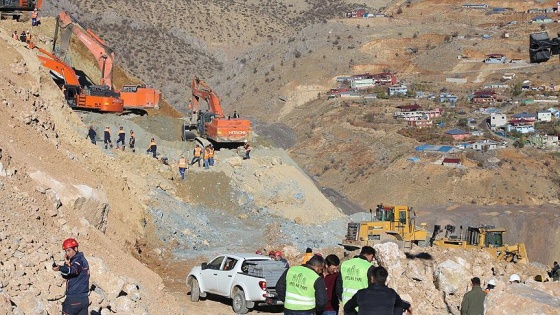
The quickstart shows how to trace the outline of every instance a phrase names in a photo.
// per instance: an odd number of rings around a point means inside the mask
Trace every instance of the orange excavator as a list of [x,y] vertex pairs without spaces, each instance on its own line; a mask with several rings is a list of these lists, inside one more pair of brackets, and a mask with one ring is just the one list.
[[[252,140],[252,128],[250,120],[237,118],[225,117],[219,98],[213,90],[202,80],[196,77],[192,80],[191,88],[192,92],[190,114],[185,121],[183,125],[183,140],[193,139],[193,130],[197,129],[198,135],[219,144],[232,143],[240,143]],[[200,107],[200,100],[205,100],[208,105],[208,110],[202,111]]]
[[15,19],[19,19],[22,15],[22,11],[32,11],[36,9],[39,10],[42,8],[42,0],[0,0],[0,16],[11,16]]
[[108,89],[107,86],[99,86],[93,85],[83,89],[80,84],[79,79],[74,69],[53,54],[43,49],[36,46],[30,42],[28,48],[37,50],[44,55],[37,55],[43,66],[51,70],[58,78],[62,78],[65,82],[63,86],[64,93],[66,100],[70,107],[79,109],[99,111],[100,112],[114,112],[119,113],[123,111],[123,100],[119,98],[119,94]]
[[[58,15],[53,43],[53,51],[61,60],[66,60],[68,52],[70,39],[72,32],[81,41],[96,58],[101,74],[100,85],[105,85],[114,90],[112,77],[113,73],[113,65],[115,54],[113,50],[98,36],[90,29],[83,25],[79,22],[67,12],[63,11]],[[124,85],[121,90],[117,90],[124,102],[124,109],[139,109],[158,108],[161,92],[153,88],[142,84],[138,85]],[[60,40],[57,47],[57,42],[59,38],[60,31]]]

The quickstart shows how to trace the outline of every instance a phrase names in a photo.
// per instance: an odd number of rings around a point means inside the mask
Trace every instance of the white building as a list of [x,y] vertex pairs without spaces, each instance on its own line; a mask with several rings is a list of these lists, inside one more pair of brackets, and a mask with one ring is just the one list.
[[494,129],[505,127],[507,124],[507,117],[505,114],[494,112],[495,113],[491,113],[490,122],[490,126],[492,130],[496,130]]
[[374,79],[360,79],[358,80],[353,80],[351,84],[351,88],[354,89],[365,89],[375,87],[375,83]]
[[540,122],[548,122],[552,121],[552,114],[550,111],[546,110],[544,111],[538,111],[537,114],[537,120]]

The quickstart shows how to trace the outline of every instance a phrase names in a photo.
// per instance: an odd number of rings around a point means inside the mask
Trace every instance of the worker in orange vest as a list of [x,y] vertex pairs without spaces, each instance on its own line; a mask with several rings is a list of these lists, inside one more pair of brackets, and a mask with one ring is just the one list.
[[203,164],[205,169],[209,169],[209,163],[210,149],[209,145],[207,145],[204,152],[203,160]]
[[187,167],[187,161],[183,155],[181,155],[179,159],[178,165],[179,167],[179,171],[181,175],[181,179],[184,180],[185,172],[185,171]]
[[202,152],[202,150],[198,144],[197,144],[194,150],[193,151],[193,158],[191,162],[191,165],[194,165],[195,162],[198,162],[198,167],[202,166],[201,165],[200,160]]
[[212,144],[209,144],[208,147],[208,160],[209,166],[213,166],[214,164],[214,153],[215,151]]
[[105,149],[107,149],[107,145],[109,144],[111,149],[113,146],[111,140],[111,135],[110,128],[111,127],[107,126],[104,132],[104,141]]
[[32,13],[31,20],[32,24],[32,28],[33,26],[37,26],[39,25],[38,22],[38,9],[37,11],[36,7]]
[[147,152],[148,153],[152,152],[153,158],[157,158],[156,156],[157,150],[157,146],[154,138],[151,138],[150,144],[148,149]]

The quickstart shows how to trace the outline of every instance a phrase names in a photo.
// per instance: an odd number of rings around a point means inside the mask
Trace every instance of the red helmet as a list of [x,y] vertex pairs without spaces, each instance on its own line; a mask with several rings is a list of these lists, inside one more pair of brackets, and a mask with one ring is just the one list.
[[262,255],[262,251],[261,250],[257,250],[255,253],[255,254],[260,255]]
[[267,254],[270,256],[272,255],[273,256],[277,253],[275,251],[271,251]]
[[64,241],[62,246],[64,250],[65,250],[69,248],[77,247],[79,246],[78,242],[74,239],[73,238],[69,238]]
[[275,254],[277,256],[282,256],[282,252],[280,251],[276,251]]

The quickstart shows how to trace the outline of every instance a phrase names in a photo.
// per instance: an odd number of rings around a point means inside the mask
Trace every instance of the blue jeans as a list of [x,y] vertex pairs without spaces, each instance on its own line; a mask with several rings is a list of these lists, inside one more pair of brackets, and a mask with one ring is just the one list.
[[185,170],[185,168],[180,167],[179,170],[181,177],[182,180],[184,180]]
[[338,315],[338,312],[333,310],[326,310],[328,311],[324,311],[323,310],[322,315]]
[[209,169],[209,161],[208,159],[204,159],[203,164],[205,169]]
[[214,165],[214,159],[215,158],[211,157],[209,159],[209,165],[212,166]]

